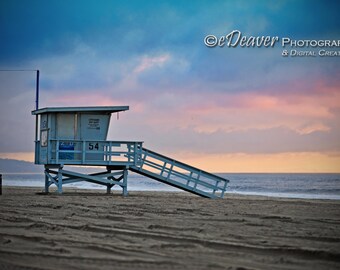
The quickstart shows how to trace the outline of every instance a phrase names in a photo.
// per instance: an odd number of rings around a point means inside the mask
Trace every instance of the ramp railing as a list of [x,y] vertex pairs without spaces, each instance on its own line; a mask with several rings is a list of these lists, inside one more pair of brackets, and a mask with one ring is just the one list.
[[142,148],[142,158],[139,166],[134,166],[130,168],[133,171],[152,178],[159,181],[176,187],[196,194],[204,197],[215,198],[223,198],[229,180],[226,179],[199,169],[178,161],[144,148]]

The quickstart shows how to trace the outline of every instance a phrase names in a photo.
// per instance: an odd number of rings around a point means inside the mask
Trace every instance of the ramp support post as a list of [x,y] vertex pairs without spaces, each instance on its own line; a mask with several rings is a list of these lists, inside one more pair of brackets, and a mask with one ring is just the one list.
[[123,175],[123,187],[122,185],[123,190],[123,194],[124,198],[126,196],[128,196],[127,183],[128,173],[128,169],[126,168],[124,168]]
[[58,193],[61,194],[62,194],[62,182],[63,182],[62,178],[63,176],[61,171],[63,167],[59,167],[58,170],[58,176],[57,174],[58,180]]
[[49,191],[50,185],[50,181],[46,172],[45,170],[45,193],[48,193]]
[[[59,195],[60,194],[62,194],[62,185],[63,181],[62,178],[63,176],[61,171],[63,168],[63,166],[61,165],[45,165],[45,171],[44,169],[45,179],[45,185],[44,189],[45,193],[49,193],[49,188],[53,183],[57,186]],[[57,171],[55,173],[56,176],[53,177],[50,173],[51,173],[51,169],[57,169]]]
[[[112,193],[111,192],[112,185],[108,184],[107,184],[106,188],[107,186],[106,193],[108,194]],[[107,167],[107,172],[110,173],[111,173],[111,169],[108,169]]]
[[47,175],[45,171],[45,193],[49,193],[49,177]]

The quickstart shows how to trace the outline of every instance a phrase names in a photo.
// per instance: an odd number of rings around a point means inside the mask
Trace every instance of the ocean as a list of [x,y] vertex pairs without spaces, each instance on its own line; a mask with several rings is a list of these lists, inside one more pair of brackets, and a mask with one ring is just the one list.
[[[256,195],[277,197],[292,198],[323,199],[331,199],[340,200],[340,174],[308,173],[219,173],[218,175],[230,180],[225,198],[228,193],[250,195]],[[128,180],[128,190],[133,191],[181,191],[181,190],[136,174],[130,172]],[[3,174],[3,186],[17,186],[40,187],[43,191],[44,185],[44,174]],[[80,182],[66,185],[65,186],[89,189],[99,189],[106,190],[106,187],[86,182]],[[113,187],[112,190],[121,190],[121,187]]]

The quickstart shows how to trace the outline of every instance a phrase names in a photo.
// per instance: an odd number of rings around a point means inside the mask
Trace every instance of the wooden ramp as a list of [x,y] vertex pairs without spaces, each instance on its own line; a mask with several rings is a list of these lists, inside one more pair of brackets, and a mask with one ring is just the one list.
[[[49,187],[54,183],[58,188],[58,193],[62,193],[62,185],[82,181],[103,185],[107,187],[107,192],[110,193],[112,187],[116,185],[120,186],[123,190],[123,196],[127,195],[128,179],[128,170],[200,196],[210,198],[223,198],[229,180],[207,172],[178,161],[142,147],[142,142],[118,141],[70,140],[60,140],[50,139],[46,149],[41,149],[36,156],[36,163],[45,165],[45,192],[49,192]],[[88,174],[74,172],[63,169],[64,165],[97,166],[105,166],[106,170],[100,173]],[[43,151],[49,153],[46,160],[41,161],[39,153]],[[36,144],[40,145],[39,140]]]
[[141,160],[137,165],[128,167],[131,171],[164,183],[200,196],[210,198],[223,198],[229,180],[191,166],[173,159],[144,148],[142,148]]

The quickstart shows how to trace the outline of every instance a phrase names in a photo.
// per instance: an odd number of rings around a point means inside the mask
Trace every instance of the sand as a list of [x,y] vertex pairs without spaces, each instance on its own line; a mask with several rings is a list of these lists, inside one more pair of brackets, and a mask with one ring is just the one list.
[[174,193],[158,192],[130,192],[129,196],[124,198],[119,192],[107,196],[104,190],[84,190],[66,189],[63,195],[39,195],[41,188],[25,188],[3,187],[3,194],[0,198],[0,269],[239,269],[340,269],[340,201],[320,200],[284,199],[254,196],[226,195],[224,199],[216,200],[202,198],[183,192]]

